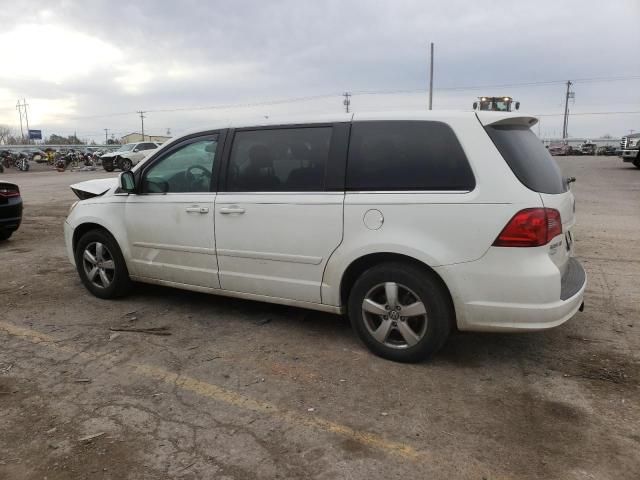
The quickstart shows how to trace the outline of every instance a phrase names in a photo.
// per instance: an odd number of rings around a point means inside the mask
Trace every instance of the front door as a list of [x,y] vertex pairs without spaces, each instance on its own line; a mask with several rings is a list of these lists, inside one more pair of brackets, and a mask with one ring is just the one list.
[[214,179],[219,135],[215,133],[209,135],[193,137],[170,148],[148,165],[144,165],[140,181],[140,193],[128,197],[125,213],[128,238],[132,260],[132,275],[179,284],[215,288],[219,288],[218,269],[215,251],[214,222],[213,218],[215,198]]
[[221,288],[232,291],[317,303],[321,303],[321,287],[324,269],[328,258],[341,242],[344,192],[327,191],[325,178],[329,161],[333,127],[329,125],[297,128],[286,127],[239,130],[235,132],[226,170],[226,188],[217,196],[215,211],[217,253],[220,271]]

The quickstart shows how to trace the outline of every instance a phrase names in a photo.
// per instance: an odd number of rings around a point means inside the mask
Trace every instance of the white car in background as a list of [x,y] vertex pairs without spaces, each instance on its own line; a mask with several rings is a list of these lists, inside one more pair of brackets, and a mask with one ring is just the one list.
[[110,172],[117,168],[123,171],[128,171],[143,159],[159,147],[160,143],[150,142],[127,143],[121,146],[115,151],[106,153],[100,157],[103,167],[106,171]]
[[115,179],[94,180],[71,186],[82,200],[73,205],[64,226],[67,252],[87,290],[105,300],[130,292],[131,280],[229,296],[347,314],[357,335],[375,354],[397,361],[416,361],[429,357],[441,347],[452,329],[479,331],[533,331],[559,326],[582,308],[587,275],[574,254],[575,201],[569,183],[531,128],[538,120],[520,113],[428,111],[373,114],[369,113],[280,121],[272,119],[232,126],[221,125],[169,141],[137,167]]

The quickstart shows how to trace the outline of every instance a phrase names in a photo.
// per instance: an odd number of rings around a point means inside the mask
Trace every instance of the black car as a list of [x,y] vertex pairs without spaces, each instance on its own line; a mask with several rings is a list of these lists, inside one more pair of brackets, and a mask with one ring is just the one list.
[[22,218],[22,214],[23,204],[18,185],[10,183],[0,182],[0,241],[6,240],[19,228]]

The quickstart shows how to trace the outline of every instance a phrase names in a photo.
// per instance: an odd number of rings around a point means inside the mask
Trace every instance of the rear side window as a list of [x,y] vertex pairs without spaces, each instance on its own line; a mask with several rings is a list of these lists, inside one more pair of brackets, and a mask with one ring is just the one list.
[[528,188],[539,193],[552,194],[560,194],[567,191],[567,186],[557,164],[538,137],[527,126],[507,126],[496,125],[484,127],[502,156],[518,179]]
[[346,186],[348,190],[362,191],[371,190],[381,191],[414,190],[451,190],[470,191],[475,187],[475,180],[467,159],[461,146],[452,129],[444,123],[427,121],[368,121],[353,123],[348,158]]
[[328,161],[332,127],[307,127],[299,128],[265,129],[249,131],[240,131],[235,134],[229,162],[227,178],[227,190],[238,192],[265,192],[274,191],[285,192],[318,191],[324,190],[326,166]]

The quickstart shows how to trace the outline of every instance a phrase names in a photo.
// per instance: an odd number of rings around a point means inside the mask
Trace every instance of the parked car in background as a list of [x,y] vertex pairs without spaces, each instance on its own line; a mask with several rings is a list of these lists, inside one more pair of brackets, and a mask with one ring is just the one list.
[[581,144],[579,148],[581,156],[582,155],[595,155],[597,146],[596,144],[588,140]]
[[640,168],[640,133],[639,133],[626,136],[622,138],[620,148],[620,155],[624,163],[625,162],[629,162],[638,168]]
[[561,142],[559,143],[552,143],[548,149],[549,153],[553,156],[564,156],[572,154],[572,149],[567,143]]
[[154,150],[158,148],[159,144],[154,142],[139,142],[137,143],[131,143],[120,146],[117,150],[104,154],[100,157],[102,162],[103,167],[106,171],[110,172],[117,168],[125,171],[129,170]]
[[608,145],[604,146],[598,147],[596,154],[599,156],[615,156],[617,151],[616,147]]
[[556,327],[572,317],[582,307],[587,275],[574,255],[575,199],[555,162],[531,130],[537,119],[513,113],[428,111],[315,117],[220,126],[174,139],[118,179],[95,180],[71,186],[82,200],[74,204],[64,225],[67,253],[88,291],[103,299],[129,293],[132,280],[348,315],[358,336],[375,354],[397,361],[417,361],[436,353],[452,329],[483,331],[529,331]]
[[0,241],[7,240],[19,227],[21,223],[23,204],[19,188],[16,184],[4,182],[0,182]]

